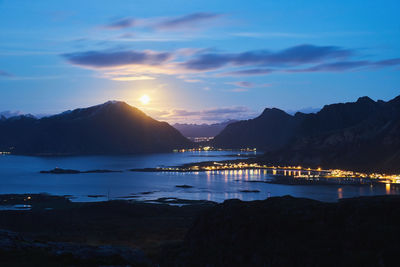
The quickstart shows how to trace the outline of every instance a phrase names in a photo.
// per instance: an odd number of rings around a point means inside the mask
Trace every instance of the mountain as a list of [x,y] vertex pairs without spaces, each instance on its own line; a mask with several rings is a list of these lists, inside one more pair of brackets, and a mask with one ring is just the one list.
[[0,120],[6,119],[12,117],[23,115],[24,114],[18,111],[3,111],[1,112],[0,113]]
[[231,123],[236,122],[235,120],[229,120],[221,123],[209,124],[183,124],[177,123],[172,126],[177,129],[179,131],[186,137],[213,137],[220,133],[227,125]]
[[260,116],[254,119],[236,122],[228,125],[224,130],[212,140],[213,145],[222,148],[237,148],[254,147],[261,148],[264,150],[274,150],[279,148],[283,145],[286,144],[291,137],[294,129],[298,123],[298,117],[290,115],[281,110],[274,108],[270,109],[266,108]]
[[292,116],[277,110],[276,115],[268,118],[264,113],[259,117],[252,120],[239,122],[228,126],[214,140],[216,146],[231,146],[244,147],[252,144],[266,152],[261,160],[268,163],[313,166],[350,169],[366,171],[382,171],[389,172],[400,171],[400,95],[389,102],[375,101],[367,97],[361,97],[355,102],[326,105],[318,112],[314,114],[297,113]]
[[100,105],[64,112],[60,114],[39,119],[31,116],[18,116],[0,120],[0,151],[10,151],[16,154],[39,154],[43,155],[52,154],[70,155],[83,154],[119,154],[165,152],[175,149],[189,146],[190,142],[168,123],[156,121],[138,109],[123,102],[110,101]]

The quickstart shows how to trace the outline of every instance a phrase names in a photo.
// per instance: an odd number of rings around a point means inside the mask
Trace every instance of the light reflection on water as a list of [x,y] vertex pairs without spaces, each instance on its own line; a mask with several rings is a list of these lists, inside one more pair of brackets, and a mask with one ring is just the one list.
[[30,205],[24,204],[26,205],[22,204],[17,204],[15,205],[0,205],[0,211],[9,210],[15,210],[13,211],[20,210],[31,210],[32,206]]
[[343,197],[343,190],[340,186],[338,189],[338,199],[342,199]]
[[[162,197],[172,197],[197,200],[207,200],[221,202],[226,199],[237,198],[244,200],[258,200],[273,196],[289,195],[327,201],[335,201],[341,198],[372,195],[399,194],[398,188],[390,185],[362,185],[288,185],[263,183],[271,179],[273,175],[278,174],[279,170],[254,169],[246,170],[229,170],[185,173],[179,172],[152,173],[148,172],[131,172],[65,175],[40,174],[39,170],[49,170],[55,167],[83,170],[100,169],[123,170],[134,168],[165,166],[174,166],[195,161],[209,161],[208,156],[212,156],[212,161],[235,159],[229,155],[235,152],[208,151],[210,152],[192,152],[135,156],[95,157],[39,157],[5,156],[0,157],[0,194],[9,193],[36,193],[45,192],[57,195],[73,195],[76,201],[99,201],[114,198],[152,200]],[[286,175],[301,174],[297,170],[285,171],[281,172]],[[177,188],[176,185],[189,185],[193,188]],[[245,190],[252,191],[257,190],[260,192],[241,192]],[[89,195],[98,195],[90,198]]]
[[391,184],[386,184],[385,186],[387,196],[388,195],[392,194],[391,193]]

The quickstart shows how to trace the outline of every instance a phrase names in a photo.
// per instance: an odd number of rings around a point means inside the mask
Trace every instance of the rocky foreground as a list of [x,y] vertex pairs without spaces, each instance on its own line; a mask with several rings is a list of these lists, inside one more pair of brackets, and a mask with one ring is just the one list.
[[397,256],[400,246],[398,239],[400,235],[400,197],[396,196],[368,197],[342,200],[337,203],[325,203],[308,199],[300,199],[287,196],[267,199],[263,201],[244,202],[237,200],[230,200],[220,204],[205,202],[191,202],[183,207],[124,201],[115,201],[92,203],[73,203],[65,198],[40,195],[12,195],[2,195],[0,199],[0,203],[11,205],[25,203],[31,205],[31,210],[16,210],[0,211],[0,240],[0,261],[2,266],[56,264],[60,266],[97,266],[101,265],[160,266],[397,266]]

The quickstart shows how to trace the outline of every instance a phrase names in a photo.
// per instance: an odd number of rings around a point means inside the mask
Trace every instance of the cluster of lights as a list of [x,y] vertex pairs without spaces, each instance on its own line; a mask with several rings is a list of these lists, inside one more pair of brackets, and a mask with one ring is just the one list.
[[213,149],[215,148],[208,146],[204,146],[206,147],[202,147],[187,149],[174,149],[173,152],[178,153],[176,152],[182,153],[186,152],[203,151],[221,151],[221,149]]
[[[205,146],[203,147],[194,148],[186,149],[175,149],[172,151],[176,153],[178,152],[182,153],[185,152],[202,151],[237,151],[237,149],[226,149],[216,148],[209,146]],[[239,149],[239,151],[250,152],[255,152],[257,151],[256,148],[241,148],[243,149]]]
[[400,175],[390,175],[375,173],[368,174],[359,172],[349,171],[337,169],[332,169],[324,170],[320,168],[305,168],[301,166],[275,166],[261,165],[257,163],[247,163],[243,162],[233,163],[227,163],[213,162],[212,164],[205,166],[201,166],[195,165],[186,167],[164,168],[157,168],[157,170],[162,171],[192,172],[204,171],[208,172],[230,170],[268,170],[272,170],[272,175],[276,175],[291,176],[295,178],[348,178],[369,179],[384,183],[395,183],[400,184]]
[[213,140],[214,137],[188,137],[188,139],[196,143],[203,142],[207,142]]

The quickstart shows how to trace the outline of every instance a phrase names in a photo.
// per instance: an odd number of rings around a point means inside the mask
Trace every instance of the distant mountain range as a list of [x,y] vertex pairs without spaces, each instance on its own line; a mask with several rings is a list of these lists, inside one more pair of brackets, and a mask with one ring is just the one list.
[[23,115],[23,113],[19,111],[4,111],[0,112],[0,119],[4,119],[17,116]]
[[186,137],[213,137],[220,133],[227,125],[236,122],[236,120],[229,120],[224,122],[212,124],[181,124],[179,123],[173,124],[173,128],[174,127],[178,130]]
[[266,152],[261,160],[274,164],[287,164],[341,168],[369,171],[400,171],[400,95],[389,102],[375,101],[367,97],[361,97],[355,102],[326,105],[318,112],[314,114],[297,113],[292,116],[279,109],[267,109],[257,118],[238,122],[228,125],[221,133],[214,138],[213,145],[220,147],[256,147]]
[[176,148],[182,148],[191,146],[191,142],[166,122],[160,122],[151,118],[141,111],[123,102],[110,101],[100,105],[64,112],[60,114],[39,119],[32,116],[26,116],[22,115],[8,118],[0,116],[0,151],[10,151],[16,154],[55,155],[100,154],[119,154],[165,152],[171,151]]

